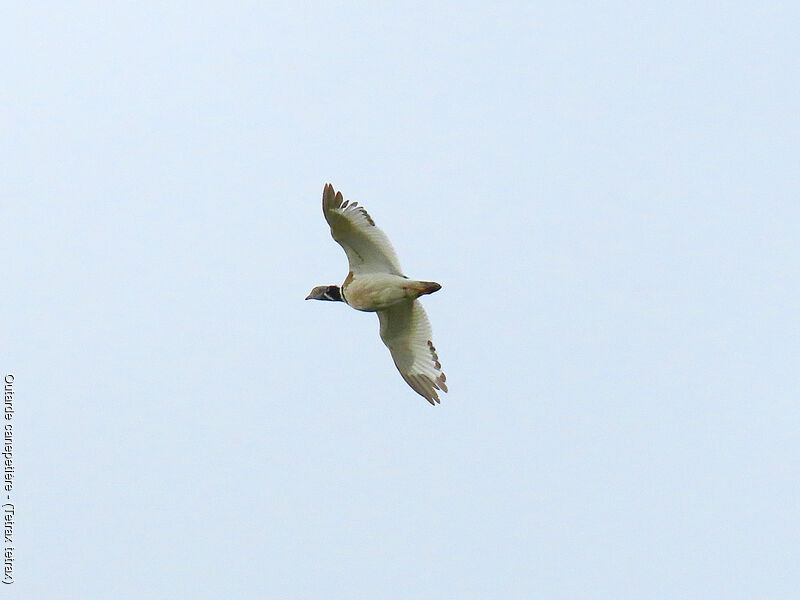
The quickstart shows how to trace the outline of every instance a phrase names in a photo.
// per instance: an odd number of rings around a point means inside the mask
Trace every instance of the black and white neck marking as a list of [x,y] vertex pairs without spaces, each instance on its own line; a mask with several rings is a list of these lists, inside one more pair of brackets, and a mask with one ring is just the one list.
[[339,286],[332,285],[327,287],[327,289],[323,295],[320,299],[332,301],[340,301],[344,302]]

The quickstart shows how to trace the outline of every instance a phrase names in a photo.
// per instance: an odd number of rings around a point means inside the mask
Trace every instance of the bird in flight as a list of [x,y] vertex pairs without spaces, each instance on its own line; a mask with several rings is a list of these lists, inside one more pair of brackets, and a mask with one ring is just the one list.
[[380,337],[390,351],[396,367],[408,385],[433,405],[439,402],[437,390],[447,392],[446,379],[431,339],[430,323],[418,297],[438,291],[441,287],[438,283],[409,279],[403,274],[394,250],[386,235],[376,225],[365,209],[354,202],[344,201],[342,194],[328,184],[324,188],[322,203],[323,213],[330,227],[332,238],[342,246],[348,258],[349,272],[341,286],[331,285],[314,287],[306,299],[341,301],[358,310],[377,313],[380,325]]

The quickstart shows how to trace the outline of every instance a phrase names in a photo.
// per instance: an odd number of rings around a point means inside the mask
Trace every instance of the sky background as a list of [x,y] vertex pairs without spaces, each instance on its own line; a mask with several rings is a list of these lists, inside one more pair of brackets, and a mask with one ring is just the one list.
[[[800,585],[800,176],[800,10],[795,3],[479,3],[15,2],[3,4],[0,18],[2,335],[0,369],[15,374],[15,579],[0,595],[21,598],[551,599],[794,598]],[[424,299],[450,392],[435,409],[403,383],[378,335],[377,317],[337,304],[302,301],[313,285],[342,283],[348,266],[320,211],[326,181],[365,207],[393,242],[408,276],[441,282],[443,290]]]

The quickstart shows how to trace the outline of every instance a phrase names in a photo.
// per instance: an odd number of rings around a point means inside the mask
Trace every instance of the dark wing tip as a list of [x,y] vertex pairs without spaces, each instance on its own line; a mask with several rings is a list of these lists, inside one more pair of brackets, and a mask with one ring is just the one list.
[[324,187],[322,202],[323,213],[327,221],[330,223],[330,220],[328,216],[330,211],[340,207],[343,199],[341,192],[336,192],[331,184],[327,183]]

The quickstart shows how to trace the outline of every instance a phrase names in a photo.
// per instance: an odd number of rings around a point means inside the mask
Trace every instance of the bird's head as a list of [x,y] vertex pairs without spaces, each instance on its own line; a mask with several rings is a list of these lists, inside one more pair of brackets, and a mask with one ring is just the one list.
[[343,301],[339,287],[335,285],[327,285],[325,286],[320,286],[314,287],[305,299],[313,299],[331,301]]

